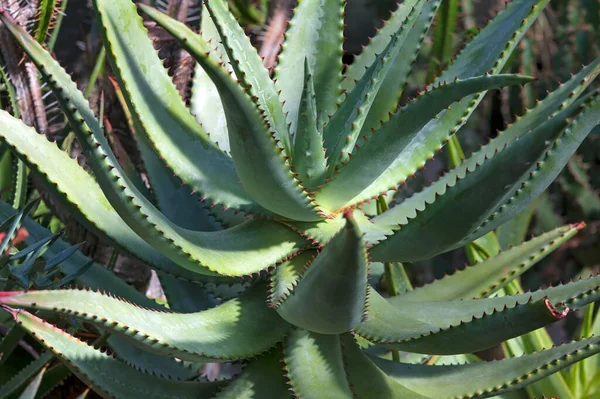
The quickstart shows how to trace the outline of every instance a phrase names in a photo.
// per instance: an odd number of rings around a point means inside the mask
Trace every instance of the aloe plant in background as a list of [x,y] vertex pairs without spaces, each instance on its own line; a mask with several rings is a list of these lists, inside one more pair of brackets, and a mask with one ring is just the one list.
[[[410,0],[403,3],[353,63],[342,73],[343,1],[302,1],[294,13],[273,79],[222,0],[206,1],[200,35],[147,5],[139,9],[176,38],[199,64],[189,111],[153,49],[135,5],[129,0],[94,0],[108,57],[127,107],[151,191],[137,170],[121,166],[84,96],[52,56],[3,10],[0,19],[21,45],[57,98],[84,152],[92,176],[53,143],[6,112],[0,112],[0,137],[60,202],[91,229],[161,272],[170,312],[106,278],[99,284],[85,275],[102,270],[94,266],[77,281],[128,299],[85,290],[15,291],[0,293],[0,302],[16,323],[62,360],[69,369],[104,397],[276,397],[455,398],[488,397],[520,388],[600,351],[599,337],[590,337],[522,357],[495,362],[440,366],[409,362],[404,354],[461,355],[479,351],[549,324],[598,299],[599,276],[531,293],[490,297],[516,276],[576,233],[581,225],[564,226],[429,285],[411,290],[387,299],[369,285],[369,269],[402,270],[396,263],[430,258],[473,241],[510,220],[546,189],[600,118],[600,99],[595,95],[579,97],[600,71],[600,60],[594,60],[496,138],[432,184],[397,205],[385,198],[424,166],[464,124],[487,90],[531,82],[527,76],[500,74],[516,45],[549,0],[514,0],[467,45],[445,71],[415,99],[399,107],[398,102],[424,36],[439,5],[439,0]],[[110,335],[112,356],[61,330],[47,315],[69,315]],[[213,382],[193,378],[194,363],[239,361],[246,365],[235,379]],[[206,291],[236,297],[199,312]],[[359,208],[369,201],[378,200],[380,215],[369,219]],[[392,361],[379,354],[378,348],[392,349]],[[247,277],[239,297],[233,288]]]

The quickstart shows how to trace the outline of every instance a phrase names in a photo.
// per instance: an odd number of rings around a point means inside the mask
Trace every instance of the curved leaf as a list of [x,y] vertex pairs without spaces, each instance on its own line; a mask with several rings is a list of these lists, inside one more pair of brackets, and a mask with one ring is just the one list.
[[530,240],[516,247],[507,250],[472,266],[467,267],[441,279],[407,292],[401,295],[402,300],[413,301],[439,301],[478,298],[489,296],[503,287],[510,281],[520,275],[575,235],[584,225],[580,224],[561,227]]
[[573,342],[521,357],[497,361],[457,365],[433,366],[414,364],[406,364],[385,360],[375,357],[369,357],[380,369],[405,387],[421,394],[441,399],[456,399],[485,398],[521,388],[558,371],[578,361],[600,352],[600,336]]
[[134,343],[149,351],[190,361],[225,361],[249,357],[265,351],[281,340],[289,332],[290,326],[282,320],[275,311],[265,306],[266,296],[264,286],[260,285],[249,290],[240,296],[214,308],[200,312],[184,314],[145,309],[124,301],[95,292],[76,290],[37,291],[4,293],[0,294],[0,302],[8,305],[36,309],[43,309],[71,315],[99,325],[106,329],[126,336]]
[[315,194],[315,200],[322,206],[330,210],[336,210],[342,207],[359,204],[395,187],[411,175],[428,160],[439,147],[428,149],[429,133],[424,128],[437,114],[453,103],[470,94],[510,85],[517,85],[531,82],[531,78],[515,75],[498,75],[494,76],[485,76],[445,83],[427,91],[412,102],[396,111],[389,121],[382,126],[380,130],[372,133],[365,140],[363,145],[353,153],[350,161],[339,169],[338,173]]
[[[206,52],[206,44],[200,36],[181,23],[147,6],[139,6],[145,13],[176,38],[187,51],[201,64],[205,71],[211,78],[218,89],[225,107],[228,126],[230,146],[236,169],[242,184],[249,194],[266,209],[284,217],[296,220],[313,221],[320,219],[316,206],[296,178],[290,167],[289,158],[276,144],[277,140],[275,133],[276,126],[264,115],[265,110],[256,103],[256,99],[243,91],[239,84],[235,83],[219,65],[209,58]],[[221,4],[219,0],[213,4]]]

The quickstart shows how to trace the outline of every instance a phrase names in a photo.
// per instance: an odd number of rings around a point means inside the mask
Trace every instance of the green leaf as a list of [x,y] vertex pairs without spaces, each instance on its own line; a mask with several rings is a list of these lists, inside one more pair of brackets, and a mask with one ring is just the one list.
[[296,134],[303,92],[302,81],[297,78],[299,65],[306,61],[312,73],[314,83],[316,108],[317,114],[315,121],[316,125],[320,128],[330,115],[336,111],[336,101],[341,91],[340,85],[342,69],[343,16],[344,2],[340,0],[304,0],[299,3],[289,24],[275,70],[275,86],[280,92],[279,97],[283,105],[283,109],[287,116],[287,121],[290,125],[289,130],[293,140],[297,142]]
[[367,280],[368,262],[367,255],[360,230],[350,211],[344,215],[346,222],[345,226],[325,247],[308,266],[290,295],[281,302],[277,309],[278,314],[289,322],[299,327],[323,334],[339,334],[350,330],[360,322],[366,310],[366,305],[368,285]]
[[104,43],[110,63],[119,83],[135,123],[148,138],[154,149],[173,172],[195,191],[213,202],[236,208],[258,208],[239,184],[232,160],[213,143],[202,129],[185,105],[155,50],[134,4],[129,0],[97,0],[93,2],[100,18]]
[[561,345],[554,348],[521,357],[497,361],[475,363],[460,365],[433,366],[414,364],[405,364],[385,360],[375,357],[369,357],[380,369],[405,387],[421,394],[440,399],[456,399],[485,398],[521,388],[560,370],[578,361],[596,354],[600,352],[600,336]]
[[[224,151],[229,153],[230,149],[226,117],[222,102],[216,87],[208,75],[200,65],[196,65],[194,72],[190,102],[190,106],[191,112],[212,140]],[[229,60],[224,47],[220,41],[219,33],[211,18],[205,5],[202,5],[201,14],[200,34],[210,47],[210,56],[219,61],[224,62],[224,67],[228,67],[229,72],[234,73],[229,64]]]
[[[273,144],[281,144],[288,157],[291,155],[291,146],[287,123],[274,83],[271,79],[267,70],[264,66],[260,57],[243,30],[229,11],[223,0],[212,0],[204,2],[218,31],[232,67],[241,84],[252,96],[256,96],[257,105],[264,114],[267,124],[272,128]],[[233,152],[235,161],[235,152]]]
[[17,292],[0,294],[0,302],[8,305],[38,309],[44,309],[73,316],[97,324],[110,331],[128,336],[132,342],[149,351],[190,361],[225,361],[249,357],[265,351],[281,340],[289,330],[289,325],[279,318],[275,311],[265,306],[265,286],[260,284],[238,297],[209,310],[193,313],[171,313],[142,308],[130,303],[92,291],[66,290]]
[[410,11],[400,28],[392,36],[385,48],[376,55],[375,59],[352,89],[346,96],[344,101],[339,104],[338,108],[323,129],[324,144],[328,160],[328,177],[332,175],[341,163],[346,163],[354,148],[367,116],[386,77],[391,71],[395,65],[395,60],[403,50],[404,41],[419,15],[419,9],[425,1],[422,2]]
[[352,386],[352,390],[357,398],[378,398],[401,399],[428,399],[427,397],[411,391],[385,374],[367,358],[350,334],[343,334],[340,338],[345,371],[348,379],[348,383]]
[[313,250],[308,250],[301,253],[289,260],[275,267],[270,274],[270,282],[268,302],[270,306],[275,307],[279,306],[290,294],[300,279],[304,271],[317,255],[317,251]]
[[196,398],[214,394],[221,384],[202,382],[169,380],[141,372],[94,348],[39,318],[25,311],[3,307],[15,320],[44,346],[55,354],[66,363],[70,370],[102,396],[124,398],[134,397],[157,398],[173,397],[184,398]]
[[314,189],[317,185],[323,181],[326,167],[325,151],[323,145],[323,137],[317,123],[318,113],[317,115],[318,106],[316,102],[315,91],[311,70],[307,59],[305,59],[304,66],[304,85],[298,111],[296,112],[297,118],[296,124],[297,130],[293,140],[294,150],[292,159],[294,171],[299,174],[298,178],[304,186],[310,189]]
[[489,296],[505,286],[510,281],[520,275],[571,238],[581,229],[584,225],[570,225],[561,227],[530,240],[516,247],[511,248],[472,266],[468,266],[462,270],[458,270],[453,274],[404,294],[397,300],[418,301],[437,301],[480,298]]
[[[542,193],[558,174],[589,132],[600,120],[600,101],[597,97],[572,120],[564,122],[578,110],[577,102],[532,131],[502,147],[497,146],[503,143],[493,141],[443,178],[412,198],[406,207],[396,207],[377,218],[376,222],[390,225],[392,221],[401,221],[402,227],[386,240],[373,248],[372,255],[375,261],[408,261],[427,258],[463,245],[487,233],[517,214]],[[464,209],[469,211],[458,214],[455,209]],[[517,158],[525,162],[514,162]]]
[[346,399],[353,396],[346,378],[340,344],[339,335],[323,335],[299,329],[296,329],[287,337],[284,348],[284,358],[287,375],[292,392],[296,397],[310,399],[322,398],[326,391],[328,399]]
[[380,130],[369,134],[362,146],[353,153],[349,162],[340,168],[330,181],[315,194],[316,201],[322,206],[330,210],[336,210],[342,207],[355,205],[371,199],[403,182],[428,160],[437,148],[429,150],[426,145],[430,141],[428,130],[424,128],[439,112],[469,94],[510,85],[525,84],[533,79],[517,75],[497,75],[495,76],[484,76],[446,83],[433,87],[428,87],[425,93],[407,105],[397,110],[388,122],[382,126]]
[[[197,279],[194,273],[186,273],[179,271],[179,267],[168,261],[128,227],[112,207],[115,197],[109,202],[91,176],[90,176],[54,144],[5,112],[0,111],[0,134],[25,160],[31,167],[45,174],[46,179],[55,184],[56,190],[64,190],[68,201],[75,204],[84,216],[90,218],[100,231],[104,232],[140,258],[149,262],[153,267],[171,274]],[[225,269],[238,266],[243,267],[235,271],[231,268],[232,275],[244,275],[258,272],[270,266],[267,262],[271,259],[273,264],[293,253],[303,245],[303,239],[284,226],[274,222],[263,220],[250,221],[230,229],[217,232],[196,232],[179,228],[158,211],[142,196],[137,193],[136,199],[166,227],[165,232],[183,240],[190,253],[202,257],[207,265],[222,265]],[[169,255],[187,264],[193,270],[214,276],[212,272],[193,261],[173,241],[167,241],[145,217],[139,216],[140,209],[130,201],[126,194],[119,195],[121,211],[131,210],[127,218],[150,243],[155,243],[158,249],[165,249]],[[103,181],[116,191],[115,182],[105,175]],[[247,255],[254,250],[257,256],[253,260]],[[240,253],[234,250],[235,245],[244,250]],[[132,191],[127,192],[134,194],[135,188],[130,186]],[[211,247],[211,251],[203,250]]]
[[241,89],[240,85],[234,82],[221,67],[208,57],[203,39],[184,25],[149,7],[139,6],[144,12],[176,38],[187,51],[199,62],[215,84],[221,96],[226,112],[231,150],[237,172],[245,189],[257,202],[267,209],[277,214],[294,220],[315,221],[321,218],[317,212],[315,205],[295,176],[289,163],[289,155],[285,155],[276,144],[275,127],[263,114],[265,111]]
[[[400,295],[386,300],[373,290],[370,292],[368,318],[354,329],[356,333],[372,342],[379,343],[391,348],[424,353],[448,354],[472,352],[540,327],[560,318],[560,314],[553,315],[552,305],[563,306],[562,302],[572,310],[578,309],[597,299],[600,295],[600,275],[560,286],[525,294],[491,298],[454,301],[432,302],[422,302],[404,301]],[[549,302],[548,306],[543,302],[546,297]],[[453,331],[462,333],[455,336]],[[444,338],[450,339],[451,345]]]
[[423,40],[426,36],[434,16],[440,4],[439,0],[407,0],[402,2],[367,45],[347,68],[342,85],[344,92],[350,92],[365,72],[367,67],[373,63],[377,54],[381,53],[396,32],[405,24],[409,13],[414,12],[418,14],[418,18],[409,30],[403,30],[402,34],[407,36],[403,39],[401,56],[396,57],[390,70],[386,75],[367,116],[359,136],[367,135],[373,129],[377,129],[390,118],[389,113],[395,110],[407,83],[408,78],[418,54]]
[[217,399],[253,399],[276,398],[291,398],[291,394],[281,371],[281,355],[278,353],[264,355],[251,361],[244,369],[229,385],[213,398]]
[[[371,158],[375,155],[370,151],[362,151],[366,145],[351,158],[364,157],[369,158],[358,163],[352,162],[342,168],[334,180],[339,182],[327,185],[328,193],[324,202],[317,200],[320,205],[336,208],[345,204],[356,204],[376,196],[383,192],[393,188],[421,168],[466,121],[483,96],[483,92],[477,95],[465,97],[450,110],[446,110],[423,126],[421,132],[413,132],[409,135],[428,138],[420,146],[420,151],[408,151],[407,154],[413,154],[417,159],[412,161],[399,157],[392,168],[386,162],[381,170],[372,168]],[[519,40],[535,20],[549,0],[515,0],[509,4],[463,50],[447,71],[436,82],[448,82],[456,78],[467,79],[489,72],[495,74],[500,72]],[[361,172],[369,175],[370,171],[376,172],[361,184],[354,184],[353,174]],[[359,165],[369,163],[369,168],[354,170]],[[336,192],[348,192],[341,198],[336,198]],[[399,177],[396,169],[405,171]],[[348,169],[348,167],[354,163],[354,167]],[[343,172],[346,176],[340,179]],[[382,128],[390,124],[388,121]],[[389,145],[385,141],[384,148]]]

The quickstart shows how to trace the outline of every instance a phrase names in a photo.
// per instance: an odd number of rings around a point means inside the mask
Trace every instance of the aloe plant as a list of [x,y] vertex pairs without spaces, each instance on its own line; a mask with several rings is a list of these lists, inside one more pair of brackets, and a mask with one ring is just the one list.
[[[110,146],[103,127],[68,74],[39,43],[2,10],[0,20],[20,44],[55,95],[83,150],[92,175],[45,137],[6,112],[0,112],[0,137],[61,203],[93,231],[160,271],[171,312],[128,294],[129,301],[104,293],[79,289],[0,292],[0,304],[24,330],[64,361],[71,371],[104,397],[273,397],[458,398],[489,397],[520,388],[600,351],[600,337],[589,337],[532,354],[496,362],[441,366],[405,362],[398,351],[437,355],[460,355],[479,351],[547,325],[598,299],[599,276],[529,293],[491,298],[505,284],[577,232],[581,224],[562,227],[429,285],[387,298],[368,285],[370,267],[383,263],[386,271],[398,263],[426,259],[472,242],[503,224],[530,204],[552,182],[590,130],[600,122],[600,99],[594,94],[578,98],[600,71],[600,59],[592,62],[488,144],[420,192],[397,204],[387,198],[418,171],[458,132],[488,90],[531,82],[532,77],[500,74],[516,45],[549,0],[514,0],[466,46],[443,73],[416,98],[401,106],[398,102],[423,39],[439,6],[438,0],[406,0],[351,65],[342,69],[343,1],[303,0],[294,13],[273,78],[222,0],[206,0],[200,34],[152,8],[140,5],[139,10],[177,39],[198,64],[190,108],[185,105],[155,51],[133,1],[94,0],[108,59],[117,80],[143,160],[150,191],[139,171],[122,165]],[[73,317],[140,349],[126,359],[103,352],[22,308]],[[243,372],[232,380],[211,382],[190,378],[180,363],[229,362],[245,362]],[[206,310],[197,310],[205,291],[232,298]],[[380,214],[370,218],[360,208],[378,199]],[[395,351],[394,361],[377,355],[377,346]]]

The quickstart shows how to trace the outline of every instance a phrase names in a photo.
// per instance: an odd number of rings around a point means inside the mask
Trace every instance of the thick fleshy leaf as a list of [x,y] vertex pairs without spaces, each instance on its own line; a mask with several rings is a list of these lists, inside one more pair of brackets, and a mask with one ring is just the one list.
[[322,398],[325,391],[328,399],[347,399],[353,395],[346,379],[339,336],[335,335],[323,335],[298,329],[293,331],[286,339],[284,350],[284,358],[287,375],[291,389],[296,397],[310,399]]
[[430,398],[412,391],[400,384],[380,370],[362,351],[356,342],[350,334],[345,334],[340,336],[345,371],[350,385],[355,396],[360,399],[377,398],[402,399],[430,399]]
[[292,397],[281,370],[281,354],[276,352],[272,354],[267,354],[252,360],[244,369],[240,375],[227,385],[214,399],[258,399],[275,398],[280,399]]
[[457,365],[434,366],[415,364],[405,364],[374,357],[369,357],[380,369],[405,387],[421,394],[440,399],[456,399],[485,398],[521,388],[558,371],[578,361],[600,353],[600,336],[573,342],[521,357],[497,361]]
[[[464,98],[449,110],[445,110],[433,119],[429,118],[424,125],[410,135],[423,138],[412,142],[413,150],[404,153],[413,155],[411,162],[397,153],[397,158],[392,160],[392,166],[386,163],[383,168],[360,184],[341,184],[345,181],[354,181],[353,175],[361,170],[347,169],[353,162],[340,169],[340,173],[332,182],[338,181],[335,185],[331,185],[325,202],[318,202],[325,207],[340,204],[356,204],[375,197],[384,192],[394,188],[423,166],[466,121],[483,96],[484,92]],[[487,73],[497,74],[501,71],[520,39],[550,0],[513,0],[463,50],[451,66],[436,82],[447,82],[456,78],[467,79]],[[362,148],[355,151],[351,158],[367,156],[368,160],[363,159],[360,164],[369,164],[369,168],[363,168],[362,172],[368,174],[373,170],[371,160],[372,154],[359,155],[366,147],[366,143]],[[347,192],[343,199],[334,197],[337,191]],[[342,173],[346,174],[346,178],[340,179]],[[343,190],[339,186],[335,189],[336,185],[344,186]],[[367,133],[367,139],[373,134]],[[376,133],[371,139],[378,137]],[[382,127],[390,124],[391,120]]]
[[441,1],[435,0],[424,1],[420,0],[407,0],[402,2],[385,23],[382,27],[347,68],[342,85],[343,92],[349,92],[363,75],[367,67],[373,63],[377,54],[381,53],[393,36],[406,22],[407,16],[413,8],[419,15],[412,28],[403,32],[406,36],[403,40],[402,55],[395,58],[394,63],[384,80],[363,125],[360,136],[367,134],[373,129],[379,128],[381,124],[389,119],[389,113],[395,110],[405,86],[412,67],[418,55],[422,42],[425,37]]
[[[467,95],[491,89],[530,82],[532,78],[516,75],[497,75],[495,76],[484,76],[450,82],[431,88],[407,105],[399,109],[379,131],[371,133],[362,146],[352,154],[350,161],[339,169],[337,174],[316,193],[315,198],[320,205],[330,210],[334,210],[363,202],[388,190],[403,182],[431,156],[426,157],[424,144],[429,140],[428,132],[423,129],[438,113]],[[376,192],[365,189],[375,183],[378,188]]]
[[94,4],[101,21],[102,32],[108,57],[136,124],[146,134],[154,149],[172,170],[190,187],[215,203],[220,203],[227,207],[252,209],[257,207],[239,184],[232,160],[216,146],[198,124],[185,105],[155,50],[134,4],[129,0],[95,0]]
[[281,216],[295,220],[314,221],[321,219],[313,202],[295,176],[289,163],[289,159],[276,144],[275,127],[264,115],[264,109],[249,96],[252,91],[248,94],[218,65],[206,55],[207,45],[200,36],[192,31],[183,24],[149,7],[140,6],[142,10],[177,39],[186,50],[199,62],[215,84],[224,103],[227,119],[231,151],[237,172],[246,191],[263,207]]
[[372,63],[350,91],[346,94],[345,98],[323,129],[324,144],[328,160],[328,176],[332,175],[340,163],[346,163],[354,148],[365,121],[387,75],[393,70],[396,58],[401,57],[404,42],[419,16],[419,11],[424,2],[432,0],[421,0],[409,13],[400,28],[394,33],[386,46],[375,58]]
[[[231,268],[231,275],[242,275],[254,273],[267,268],[269,261],[276,263],[296,250],[301,241],[283,226],[275,224],[263,232],[268,234],[275,233],[274,240],[269,243],[255,231],[254,222],[223,231],[211,233],[191,231],[177,226],[155,208],[134,186],[120,167],[89,105],[70,78],[52,57],[5,14],[0,14],[0,18],[22,44],[26,44],[24,48],[34,61],[56,95],[87,156],[87,160],[108,200],[122,218],[139,236],[178,264],[198,273],[214,276],[218,274],[212,269],[220,269],[219,274],[228,274],[227,269]],[[23,146],[32,145],[31,140],[40,137],[33,130],[20,125],[17,131],[5,128],[1,131],[6,141],[12,132],[10,139],[14,143],[18,141],[19,150],[27,155],[32,152],[42,157],[46,165],[50,169],[56,169],[56,165],[50,165],[38,149],[26,152]],[[247,252],[252,247],[261,255],[253,261],[248,262]],[[11,122],[13,126],[20,123],[7,115],[3,120],[2,127]],[[236,244],[244,248],[244,252],[236,252],[231,245]],[[236,238],[230,237],[231,232],[240,237]],[[293,240],[286,242],[285,235]],[[52,170],[43,170],[47,175]],[[56,170],[53,174],[63,174]],[[6,113],[0,113],[4,117]]]
[[[217,88],[201,66],[197,65],[194,71],[190,102],[190,106],[191,112],[212,140],[224,151],[230,153],[229,139],[225,111],[220,97]],[[230,67],[229,60],[224,47],[221,42],[218,31],[211,18],[205,5],[202,5],[201,15],[200,34],[208,44],[210,49],[210,56],[217,60],[225,63],[224,67]],[[234,73],[232,69],[230,73]]]
[[50,363],[54,357],[54,355],[51,351],[47,351],[31,362],[24,368],[19,371],[19,373],[14,376],[9,380],[0,385],[0,398],[4,399],[13,396],[18,390],[23,388],[27,382],[37,375],[39,376],[40,371]]
[[[262,62],[255,47],[251,44],[250,40],[232,14],[228,10],[227,6],[223,0],[212,0],[204,2],[218,31],[232,67],[241,83],[251,96],[255,96],[257,104],[261,110],[268,125],[272,128],[274,145],[281,144],[289,157],[291,154],[291,144],[285,115],[274,84]],[[235,151],[231,148],[235,159]],[[231,125],[229,118],[227,123]]]
[[325,151],[323,147],[323,137],[317,122],[317,106],[315,94],[314,81],[307,59],[305,59],[304,68],[304,84],[297,114],[297,131],[294,137],[293,144],[294,151],[292,158],[294,171],[298,174],[298,179],[309,189],[313,189],[324,180],[326,166]]
[[99,325],[110,331],[127,336],[132,342],[145,349],[156,353],[193,361],[225,361],[250,357],[267,350],[279,341],[289,332],[290,326],[279,317],[276,312],[265,305],[265,285],[259,285],[249,290],[238,298],[229,301],[212,309],[194,313],[173,313],[141,308],[136,305],[92,291],[72,290],[38,291],[4,293],[0,294],[0,302],[12,306],[47,310],[71,315]]
[[287,121],[290,125],[290,134],[293,138],[297,131],[297,123],[303,89],[302,82],[297,78],[298,68],[306,59],[313,76],[315,91],[315,100],[318,112],[314,121],[320,128],[329,115],[334,114],[336,102],[341,90],[343,26],[343,14],[344,2],[340,0],[303,0],[298,5],[290,22],[275,71],[275,82],[284,111],[287,115]]
[[315,258],[317,254],[316,250],[303,251],[303,252],[289,260],[279,265],[271,271],[270,280],[269,298],[268,299],[269,303],[272,307],[276,307],[289,296],[307,267]]
[[346,222],[345,227],[334,237],[308,266],[290,295],[283,300],[277,308],[279,315],[289,322],[299,327],[323,334],[339,334],[350,330],[360,322],[367,308],[367,282],[368,262],[367,255],[360,230],[350,211],[344,215]]
[[[400,220],[399,215],[406,216],[406,224],[398,229],[394,234],[372,249],[373,259],[379,261],[410,261],[428,258],[470,242],[490,231],[517,214],[546,189],[558,174],[586,136],[600,121],[600,99],[596,96],[569,124],[564,120],[578,111],[577,102],[530,132],[500,148],[496,142],[491,143],[430,187],[410,198],[412,207],[395,207],[380,217],[379,222],[390,225],[382,220]],[[525,162],[513,162],[516,158]],[[465,210],[458,214],[457,209]]]
[[467,267],[441,279],[407,292],[401,296],[402,300],[413,301],[438,301],[479,298],[489,296],[503,287],[510,281],[517,277],[575,235],[585,225],[581,224],[561,227],[535,238],[520,245],[507,250],[472,266]]
[[[578,309],[600,298],[600,275],[591,278],[527,294],[482,299],[436,302],[424,302],[402,301],[400,296],[385,299],[375,292],[371,292],[367,320],[356,327],[354,331],[370,341],[394,348],[421,353],[450,354],[472,352],[483,349],[505,340],[543,326],[563,316],[552,305],[567,306],[571,309]],[[550,303],[545,304],[546,297]],[[395,327],[402,326],[402,330]]]
[[65,362],[71,371],[104,397],[128,398],[133,397],[158,398],[172,397],[185,398],[196,398],[214,394],[223,383],[217,383],[180,381],[164,379],[151,374],[145,374],[94,348],[39,318],[23,310],[16,310],[4,307],[13,317],[15,321],[31,334],[44,346]]

